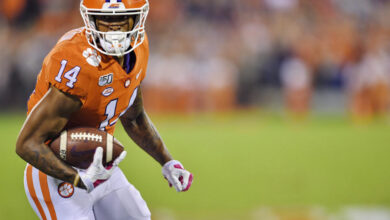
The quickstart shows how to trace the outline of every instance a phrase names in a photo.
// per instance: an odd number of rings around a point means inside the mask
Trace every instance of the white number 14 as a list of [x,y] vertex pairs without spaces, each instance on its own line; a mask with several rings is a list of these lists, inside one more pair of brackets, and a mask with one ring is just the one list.
[[[64,74],[64,78],[65,78],[69,80],[66,84],[69,88],[73,88],[74,87],[74,83],[77,81],[77,77],[79,73],[81,68],[78,66],[77,66],[72,69],[68,71]],[[62,76],[65,69],[65,67],[68,61],[64,60],[62,60],[61,63],[61,67],[58,74],[55,78],[56,81],[58,82],[62,82]]]

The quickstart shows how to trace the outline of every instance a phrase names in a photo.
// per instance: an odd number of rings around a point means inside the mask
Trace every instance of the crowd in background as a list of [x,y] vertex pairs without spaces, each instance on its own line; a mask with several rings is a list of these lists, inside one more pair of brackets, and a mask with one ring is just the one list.
[[[264,97],[271,88],[281,92],[287,109],[296,114],[305,114],[309,111],[314,91],[324,89],[334,90],[347,95],[349,108],[355,115],[366,116],[385,114],[389,107],[390,95],[390,1],[386,0],[217,0],[210,1],[197,0],[149,0],[151,8],[147,23],[147,30],[150,43],[150,57],[148,73],[144,86],[148,104],[152,109],[193,111],[200,110],[226,110],[239,106],[266,105]],[[42,61],[61,35],[69,30],[83,25],[79,12],[79,0],[1,0],[0,5],[0,99],[1,109],[24,107],[26,100],[33,89],[36,75],[40,69]]]

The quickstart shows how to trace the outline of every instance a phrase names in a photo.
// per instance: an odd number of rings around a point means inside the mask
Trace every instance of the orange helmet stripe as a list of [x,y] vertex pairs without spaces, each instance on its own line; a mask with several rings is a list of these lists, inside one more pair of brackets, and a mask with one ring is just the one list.
[[102,9],[104,4],[107,3],[115,4],[122,3],[125,7],[127,9],[140,8],[146,4],[147,2],[147,0],[84,0],[82,4],[87,8],[90,9]]

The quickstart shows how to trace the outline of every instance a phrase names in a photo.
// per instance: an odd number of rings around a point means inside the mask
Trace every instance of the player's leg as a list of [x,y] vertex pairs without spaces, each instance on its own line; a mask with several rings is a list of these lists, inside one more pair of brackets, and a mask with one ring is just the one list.
[[96,220],[103,220],[107,219],[118,220],[150,220],[151,213],[148,208],[146,203],[142,197],[139,192],[133,185],[129,183],[124,175],[120,169],[117,169],[108,181],[104,183],[104,186],[100,188],[100,186],[95,189],[98,190],[109,190],[109,192],[102,197],[96,199],[93,208],[95,215]]
[[26,194],[30,204],[40,219],[78,219],[93,220],[94,218],[92,207],[92,200],[86,191],[78,188],[74,188],[72,185],[46,175],[30,165],[27,165],[24,176],[24,182]]
[[[32,187],[30,186],[34,184],[31,184],[33,178],[29,176],[31,175],[30,172],[27,174],[27,171],[30,165],[28,163],[27,165],[24,172],[24,186],[26,195],[29,202],[34,211],[40,219],[45,219],[46,217],[46,215],[43,210],[42,206],[38,200],[37,201],[36,196],[35,187]],[[27,183],[28,181],[29,183],[29,184]],[[31,189],[33,188],[34,190]],[[28,178],[27,177],[28,174]]]

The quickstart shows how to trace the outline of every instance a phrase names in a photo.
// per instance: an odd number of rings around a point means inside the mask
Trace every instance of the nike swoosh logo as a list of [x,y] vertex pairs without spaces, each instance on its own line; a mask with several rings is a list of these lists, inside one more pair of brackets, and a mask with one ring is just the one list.
[[136,80],[137,78],[138,80],[139,76],[143,70],[142,68],[136,76]]
[[81,151],[77,151],[76,148],[76,146],[73,146],[71,149],[70,154],[73,156],[78,157],[83,156],[89,154],[93,154],[95,151],[95,149]]

